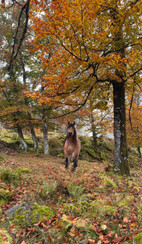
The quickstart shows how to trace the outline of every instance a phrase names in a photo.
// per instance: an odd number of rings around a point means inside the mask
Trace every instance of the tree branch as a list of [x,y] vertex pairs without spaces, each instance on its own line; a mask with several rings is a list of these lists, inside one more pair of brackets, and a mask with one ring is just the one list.
[[93,87],[92,85],[88,93],[86,98],[82,104],[77,108],[71,111],[70,111],[58,116],[50,118],[51,119],[56,119],[61,117],[66,116],[70,114],[74,113],[81,109],[86,103],[87,102],[90,95],[93,89]]
[[[9,65],[8,68],[9,72],[11,70],[13,63],[13,62],[16,58],[18,54],[24,39],[27,31],[28,25],[28,21],[29,17],[28,13],[29,13],[30,0],[27,0],[26,4],[22,7],[19,15],[17,28],[16,31],[14,39],[14,43],[13,45],[12,52]],[[26,18],[25,24],[23,30],[22,36],[21,36],[19,44],[16,51],[15,50],[16,45],[17,41],[17,38],[19,33],[19,29],[21,24],[21,20],[24,12],[25,12]]]

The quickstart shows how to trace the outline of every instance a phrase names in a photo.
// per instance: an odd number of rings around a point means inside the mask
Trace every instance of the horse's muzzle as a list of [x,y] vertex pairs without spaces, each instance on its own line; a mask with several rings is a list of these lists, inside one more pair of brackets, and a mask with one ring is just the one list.
[[68,132],[68,136],[72,136],[72,132]]

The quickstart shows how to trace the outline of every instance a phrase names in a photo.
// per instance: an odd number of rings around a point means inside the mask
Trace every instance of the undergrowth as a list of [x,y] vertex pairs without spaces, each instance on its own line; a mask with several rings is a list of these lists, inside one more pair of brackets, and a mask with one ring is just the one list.
[[[75,173],[71,173],[71,164],[66,171],[61,159],[53,157],[46,158],[44,157],[35,157],[31,154],[18,154],[14,152],[14,154],[8,155],[4,154],[2,155],[5,160],[1,161],[0,185],[2,190],[0,197],[2,201],[1,208],[1,217],[0,228],[5,227],[5,231],[7,231],[15,243],[20,244],[23,242],[30,244],[41,243],[100,243],[132,243],[133,239],[139,240],[142,226],[142,190],[140,182],[142,176],[139,169],[132,170],[133,177],[126,178],[115,175],[110,171],[105,172],[106,164],[102,164],[98,161],[89,163],[88,161],[79,161],[79,165]],[[20,207],[26,204],[25,212],[21,212]],[[8,210],[13,213],[10,218],[6,215]],[[33,209],[36,209],[33,222],[32,213]]]

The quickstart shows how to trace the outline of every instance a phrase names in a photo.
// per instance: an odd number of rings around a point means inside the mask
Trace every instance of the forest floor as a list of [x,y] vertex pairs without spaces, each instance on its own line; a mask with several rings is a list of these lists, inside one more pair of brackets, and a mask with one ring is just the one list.
[[[66,243],[98,244],[117,243],[142,243],[142,162],[139,160],[135,166],[131,170],[131,176],[126,178],[114,174],[107,162],[95,161],[91,162],[79,160],[79,164],[75,173],[70,172],[72,165],[66,170],[64,166],[64,159],[62,158],[41,155],[37,156],[33,153],[18,153],[14,150],[7,151],[3,149],[0,153],[0,200],[1,212],[0,227],[0,243],[4,244],[11,243],[27,244]],[[36,215],[34,211],[36,208]]]

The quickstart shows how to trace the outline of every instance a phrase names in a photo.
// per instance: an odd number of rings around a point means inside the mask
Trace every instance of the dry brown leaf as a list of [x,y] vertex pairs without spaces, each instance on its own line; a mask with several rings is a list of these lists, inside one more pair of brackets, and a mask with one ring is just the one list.
[[95,240],[89,238],[88,241],[89,244],[95,244]]

